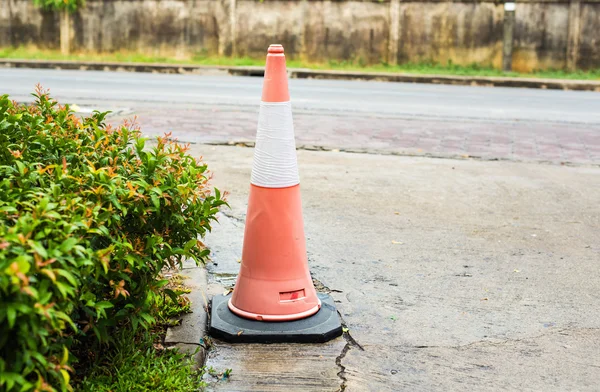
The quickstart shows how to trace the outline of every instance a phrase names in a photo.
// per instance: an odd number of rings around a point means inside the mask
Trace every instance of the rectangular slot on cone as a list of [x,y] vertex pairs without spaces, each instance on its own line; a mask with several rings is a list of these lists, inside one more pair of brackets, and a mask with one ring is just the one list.
[[305,291],[306,290],[303,289],[294,291],[286,292],[280,292],[280,302],[288,301],[292,301],[300,299],[305,298]]

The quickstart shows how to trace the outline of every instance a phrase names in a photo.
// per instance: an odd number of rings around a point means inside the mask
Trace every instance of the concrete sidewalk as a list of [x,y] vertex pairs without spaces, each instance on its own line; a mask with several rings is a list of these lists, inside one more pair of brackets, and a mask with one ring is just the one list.
[[[230,380],[212,383],[209,390],[236,391],[344,391],[565,390],[594,391],[600,383],[600,280],[597,269],[600,258],[600,167],[572,167],[526,163],[436,159],[326,152],[298,151],[310,268],[320,290],[331,292],[349,332],[344,337],[322,345],[233,345],[215,341],[206,362],[217,369],[233,368]],[[213,250],[214,264],[209,265],[209,292],[220,293],[234,283],[239,264],[253,150],[248,148],[192,145],[192,155],[203,157],[215,175],[213,184],[230,192],[231,210],[225,210],[206,242]]]

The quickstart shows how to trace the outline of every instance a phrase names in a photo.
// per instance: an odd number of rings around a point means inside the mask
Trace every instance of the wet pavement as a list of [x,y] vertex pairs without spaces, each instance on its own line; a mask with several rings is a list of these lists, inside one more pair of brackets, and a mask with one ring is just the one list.
[[[508,390],[595,390],[600,380],[600,364],[596,354],[600,349],[600,300],[597,264],[600,257],[600,168],[589,166],[574,167],[526,163],[436,159],[327,152],[298,151],[309,262],[318,289],[331,293],[349,333],[325,345],[233,345],[215,340],[207,358],[207,366],[233,369],[228,381],[211,379],[210,390],[235,391],[287,391]],[[214,263],[208,266],[209,292],[222,294],[233,282],[239,266],[252,156],[251,148],[193,145],[192,154],[203,155],[215,175],[213,183],[230,193],[231,210],[225,210],[206,241],[213,250]]]

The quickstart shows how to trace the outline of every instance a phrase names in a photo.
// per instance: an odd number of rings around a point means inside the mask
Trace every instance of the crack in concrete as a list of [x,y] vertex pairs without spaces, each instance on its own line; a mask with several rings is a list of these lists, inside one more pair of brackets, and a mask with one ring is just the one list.
[[340,319],[343,330],[343,336],[346,342],[340,354],[336,357],[335,364],[341,369],[337,374],[341,381],[340,384],[340,388],[337,392],[344,392],[347,386],[346,367],[342,364],[342,360],[344,359],[346,355],[353,347],[357,348],[361,351],[365,351],[363,347],[352,337],[346,324],[340,312],[338,310],[338,315]]
[[346,344],[342,350],[341,354],[337,357],[335,361],[337,366],[341,369],[340,370],[337,374],[337,376],[341,379],[340,386],[339,390],[337,391],[341,392],[345,391],[346,387],[347,379],[345,373],[346,368],[345,367],[341,362],[345,357],[350,348],[350,344],[346,342]]
[[312,280],[316,290],[320,292],[328,294],[333,293],[343,293],[343,290],[331,289],[329,287],[324,285],[321,281],[314,277],[313,277],[311,273]]
[[[341,363],[350,349],[357,348],[361,351],[365,350],[351,335],[346,323],[338,309],[337,313],[342,326],[343,336],[346,342],[340,354],[336,357],[335,362],[340,370],[337,374],[341,381],[338,392],[342,392],[345,391],[347,382],[346,373],[346,367]],[[320,292],[330,293],[332,292],[343,293],[339,290],[331,289],[313,276],[311,276],[315,287]]]
[[468,349],[474,346],[483,345],[495,346],[499,346],[511,343],[516,343],[529,340],[534,340],[553,334],[562,334],[567,331],[574,329],[570,328],[564,328],[559,330],[554,331],[550,331],[534,336],[526,337],[515,339],[511,339],[509,338],[497,341],[491,340],[483,340],[477,341],[462,345],[449,346],[441,345],[422,345],[412,346],[412,348],[421,349],[450,349],[461,350]]
[[221,210],[220,213],[226,217],[235,221],[242,224],[245,224],[245,219],[238,217],[230,213],[228,213],[223,210]]
[[204,347],[202,345],[196,342],[180,341],[171,341],[167,343],[166,342],[162,342],[165,347],[169,347],[174,346],[178,344],[186,344],[200,346]]

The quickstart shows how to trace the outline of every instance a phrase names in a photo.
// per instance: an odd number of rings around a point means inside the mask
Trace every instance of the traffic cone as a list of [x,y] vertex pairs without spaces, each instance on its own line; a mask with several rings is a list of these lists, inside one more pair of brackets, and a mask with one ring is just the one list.
[[251,180],[240,273],[231,299],[228,304],[231,311],[242,317],[267,321],[280,321],[293,320],[309,316],[317,312],[321,305],[314,288],[308,267],[303,222],[294,132],[284,53],[282,45],[271,45],[268,51]]
[[341,326],[332,300],[329,296],[317,294],[308,268],[292,115],[284,51],[282,45],[271,45],[268,50],[253,165],[240,272],[231,298],[216,295],[212,301],[211,324],[211,334],[232,341],[317,341],[325,341],[342,334]]

